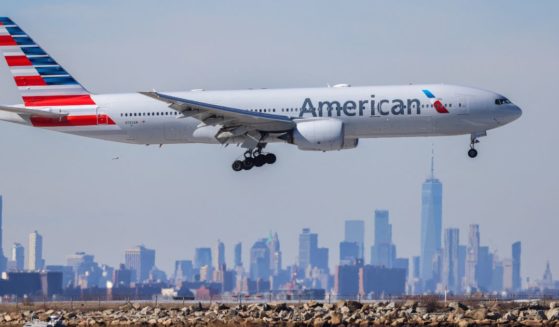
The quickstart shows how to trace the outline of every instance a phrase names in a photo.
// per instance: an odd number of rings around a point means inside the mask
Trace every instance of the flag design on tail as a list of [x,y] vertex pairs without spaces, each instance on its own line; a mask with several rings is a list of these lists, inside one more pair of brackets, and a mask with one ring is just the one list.
[[0,16],[0,51],[3,55],[10,69],[26,107],[47,107],[70,106],[92,106],[96,105],[88,91],[82,86],[62,67],[40,47],[18,26],[9,18]]

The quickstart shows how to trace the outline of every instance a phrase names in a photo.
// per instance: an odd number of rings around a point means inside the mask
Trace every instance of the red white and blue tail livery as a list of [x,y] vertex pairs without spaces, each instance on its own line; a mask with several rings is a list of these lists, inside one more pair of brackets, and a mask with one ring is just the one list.
[[443,84],[352,87],[346,83],[331,87],[268,90],[264,89],[224,91],[148,92],[92,95],[67,71],[10,18],[0,16],[0,51],[6,62],[22,98],[22,105],[0,105],[0,120],[78,135],[113,141],[137,144],[172,144],[181,143],[236,144],[246,149],[242,157],[232,163],[235,171],[245,170],[276,162],[275,154],[263,152],[267,143],[286,143],[296,145],[300,150],[329,151],[356,148],[360,139],[384,137],[406,137],[460,135],[470,135],[469,157],[477,157],[476,142],[489,130],[507,124],[521,116],[521,110],[506,98],[496,93],[475,88]]

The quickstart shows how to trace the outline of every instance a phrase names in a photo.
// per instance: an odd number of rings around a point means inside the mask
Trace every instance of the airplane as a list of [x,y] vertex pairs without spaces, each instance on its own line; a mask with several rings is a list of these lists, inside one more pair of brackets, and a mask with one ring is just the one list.
[[223,91],[194,90],[182,92],[163,92],[155,91],[121,94],[92,94],[8,17],[0,17],[0,51],[4,56],[23,100],[22,105],[0,105],[0,120],[60,132],[105,140],[135,144],[160,144],[199,143],[241,146],[244,152],[232,165],[234,171],[248,170],[277,162],[274,153],[263,152],[268,143],[283,143],[292,144],[305,151],[334,151],[357,148],[360,139],[388,137],[406,137],[470,135],[469,157],[474,158],[479,154],[476,148],[479,137],[486,136],[487,131],[510,123],[521,116],[522,110],[505,97],[497,93],[476,88],[453,85],[438,84],[353,87],[347,84],[338,84],[331,87],[286,89],[258,89]]

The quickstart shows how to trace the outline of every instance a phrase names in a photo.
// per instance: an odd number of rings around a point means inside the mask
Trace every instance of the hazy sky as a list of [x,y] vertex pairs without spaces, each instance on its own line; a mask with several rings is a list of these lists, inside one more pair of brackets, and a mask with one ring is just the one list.
[[[283,1],[15,1],[2,0],[1,15],[10,16],[84,85],[94,93],[163,90],[305,87],[341,83],[366,85],[444,82],[480,87],[504,94],[524,110],[520,120],[491,132],[479,144],[480,156],[474,160],[467,158],[469,136],[363,140],[357,149],[330,153],[301,152],[291,145],[273,145],[268,148],[279,156],[276,165],[241,173],[232,172],[230,164],[242,152],[240,148],[209,145],[174,145],[161,148],[111,143],[0,122],[0,192],[4,197],[4,253],[15,240],[27,244],[27,234],[36,229],[43,234],[47,264],[65,263],[65,256],[81,249],[95,255],[99,262],[116,265],[124,260],[123,250],[140,242],[157,250],[157,265],[170,273],[174,260],[193,257],[195,246],[213,246],[218,238],[225,242],[228,262],[232,260],[233,243],[243,241],[244,262],[248,264],[248,248],[271,230],[279,233],[285,265],[296,261],[298,232],[305,226],[319,233],[319,244],[330,248],[330,265],[338,262],[338,242],[342,240],[344,219],[366,220],[366,257],[368,262],[373,233],[372,212],[379,207],[389,210],[399,257],[419,255],[421,184],[428,175],[432,145],[436,153],[436,174],[444,186],[443,226],[461,228],[460,241],[466,243],[468,224],[480,223],[482,243],[496,249],[502,258],[511,256],[510,243],[523,241],[523,275],[541,279],[547,259],[559,276],[558,240],[559,218],[559,162],[557,124],[559,117],[556,101],[559,87],[559,1]],[[20,99],[5,63],[0,64],[0,103],[19,103]]]

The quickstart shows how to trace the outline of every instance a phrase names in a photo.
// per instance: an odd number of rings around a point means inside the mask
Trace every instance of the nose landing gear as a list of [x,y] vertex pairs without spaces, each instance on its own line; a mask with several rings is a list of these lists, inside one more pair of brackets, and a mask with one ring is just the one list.
[[258,147],[252,150],[247,150],[244,154],[244,160],[235,160],[232,165],[232,169],[237,172],[243,170],[249,170],[255,167],[260,167],[266,164],[274,164],[277,160],[276,156],[272,153],[262,153],[262,147]]
[[479,141],[476,135],[472,135],[471,138],[470,148],[468,151],[468,156],[471,158],[476,158],[478,154],[478,152],[475,148],[475,145],[480,142]]

